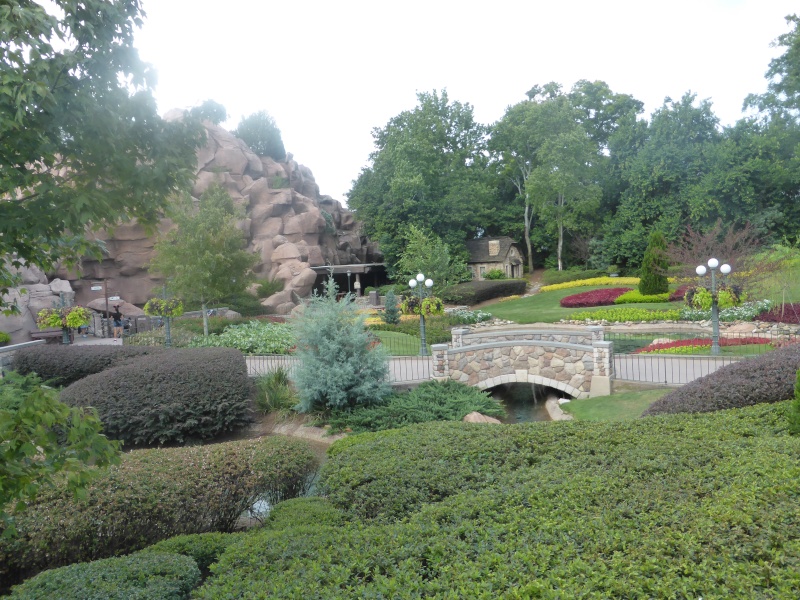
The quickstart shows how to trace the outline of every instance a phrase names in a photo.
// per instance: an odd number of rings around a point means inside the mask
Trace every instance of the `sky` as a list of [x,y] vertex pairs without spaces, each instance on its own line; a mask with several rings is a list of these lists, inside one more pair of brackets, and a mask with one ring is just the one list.
[[288,153],[312,170],[321,192],[346,203],[346,195],[374,149],[372,131],[396,115],[417,105],[416,93],[446,89],[451,100],[472,104],[477,122],[493,124],[534,85],[557,81],[567,90],[579,79],[604,80],[615,93],[628,93],[645,103],[645,117],[662,105],[666,96],[677,100],[688,90],[710,101],[723,126],[742,118],[741,106],[746,95],[765,91],[768,62],[783,52],[770,44],[790,28],[783,17],[800,9],[790,0],[571,0],[496,0],[477,2],[473,0],[337,0],[228,0],[221,2],[190,0],[141,0],[147,16],[134,41],[142,59],[154,66],[159,76],[155,94],[161,114],[173,108],[187,108],[211,99],[225,106],[229,119],[221,126],[233,131],[243,117],[264,109],[276,120]]

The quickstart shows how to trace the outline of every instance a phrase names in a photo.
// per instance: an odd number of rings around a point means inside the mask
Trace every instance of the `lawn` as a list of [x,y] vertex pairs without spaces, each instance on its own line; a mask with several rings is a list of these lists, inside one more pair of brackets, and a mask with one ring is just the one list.
[[623,387],[617,383],[614,387],[620,391],[609,396],[573,400],[560,406],[562,410],[574,416],[576,420],[587,421],[620,421],[638,418],[645,409],[653,402],[672,390],[671,388],[661,387],[654,389],[643,389],[637,386],[627,386]]
[[[491,304],[482,308],[497,318],[513,321],[520,324],[557,322],[562,319],[567,319],[573,313],[580,311],[592,311],[613,308],[608,306],[587,308],[563,308],[558,304],[562,298],[582,292],[609,287],[610,286],[589,286],[545,292],[524,298]],[[666,303],[625,304],[617,306],[645,308],[649,310],[664,310],[673,309],[681,306],[682,302]]]
[[[420,339],[419,337],[399,332],[377,330],[371,332],[380,339],[382,344],[391,356],[414,356],[419,355],[420,349]],[[430,347],[428,344],[428,350],[430,353]]]

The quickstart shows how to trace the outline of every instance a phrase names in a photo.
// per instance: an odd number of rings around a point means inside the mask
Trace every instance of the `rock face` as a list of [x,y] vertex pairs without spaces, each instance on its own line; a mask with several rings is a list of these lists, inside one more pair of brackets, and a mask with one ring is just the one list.
[[[207,144],[198,151],[197,175],[191,194],[198,199],[214,182],[222,185],[247,215],[239,224],[247,239],[249,249],[261,258],[254,269],[259,280],[283,280],[285,289],[262,302],[268,309],[279,314],[288,314],[302,298],[309,295],[318,275],[311,267],[382,262],[377,246],[363,236],[353,214],[330,196],[321,195],[310,169],[297,163],[289,153],[284,163],[257,156],[240,140],[222,128],[206,122]],[[91,282],[106,279],[109,290],[131,303],[142,304],[151,296],[153,288],[161,284],[161,279],[148,273],[147,266],[153,255],[153,247],[157,238],[135,224],[124,224],[109,234],[98,235],[106,244],[109,253],[103,261],[84,260],[81,274],[59,270],[57,276],[70,281],[76,293],[76,301],[83,304],[99,296],[89,289]],[[166,220],[159,226],[163,232],[172,227],[172,223]],[[182,112],[174,111],[165,118],[180,118]]]

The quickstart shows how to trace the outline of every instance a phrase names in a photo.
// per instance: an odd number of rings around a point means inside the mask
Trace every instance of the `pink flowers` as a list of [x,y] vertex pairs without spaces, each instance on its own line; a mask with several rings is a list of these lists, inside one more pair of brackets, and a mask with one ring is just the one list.
[[615,300],[624,293],[629,291],[633,288],[604,288],[572,295],[561,299],[560,305],[565,308],[574,308],[613,305]]

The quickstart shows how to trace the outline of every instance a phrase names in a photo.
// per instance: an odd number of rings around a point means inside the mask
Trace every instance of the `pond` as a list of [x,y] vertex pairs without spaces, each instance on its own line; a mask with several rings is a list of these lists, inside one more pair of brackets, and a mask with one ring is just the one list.
[[551,419],[545,407],[546,400],[550,397],[559,397],[557,392],[551,388],[542,386],[524,383],[510,383],[495,387],[489,390],[491,396],[502,404],[506,412],[506,417],[501,420],[505,423],[510,424],[534,421],[547,421]]

